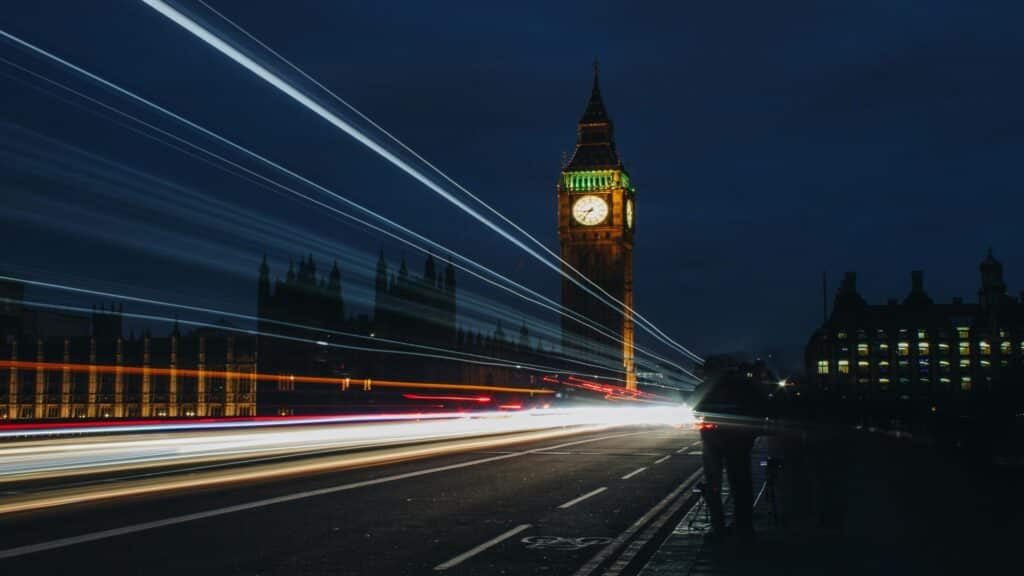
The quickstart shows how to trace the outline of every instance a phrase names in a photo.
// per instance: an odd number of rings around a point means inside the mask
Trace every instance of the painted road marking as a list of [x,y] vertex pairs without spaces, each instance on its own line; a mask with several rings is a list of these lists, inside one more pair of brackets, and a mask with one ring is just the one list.
[[702,451],[700,450],[696,450],[689,453],[691,455],[702,455]]
[[524,538],[520,541],[528,546],[525,547],[531,549],[543,549],[567,551],[573,551],[596,545],[607,544],[613,540],[609,537],[580,537],[576,538],[551,536],[529,536]]
[[654,462],[654,464],[659,464],[667,460],[672,456],[670,455],[666,455]]
[[681,454],[685,452],[689,447],[690,446],[685,446],[683,447],[682,447],[677,450],[676,451],[677,454]]
[[648,468],[646,467],[641,467],[625,475],[620,478],[622,480],[627,480],[646,470]]
[[559,509],[566,509],[576,504],[605,491],[608,487],[601,487],[569,501],[563,504],[558,506]]
[[[689,500],[685,493],[678,498],[664,511],[645,528],[641,534],[632,541],[610,567],[605,571],[603,576],[620,576],[645,546],[649,543],[668,521],[676,515]],[[698,507],[694,505],[691,509]]]
[[[699,468],[680,485],[637,520],[614,540],[600,551],[583,566],[575,572],[573,576],[588,576],[604,563],[623,546],[634,535],[675,499],[692,487],[703,473],[703,468]],[[680,501],[685,501],[685,494]]]
[[434,571],[443,571],[458,565],[472,557],[531,527],[531,524],[522,524],[514,528],[505,532],[500,535],[477,546],[435,567]]
[[394,475],[353,483],[296,493],[183,515],[73,536],[0,550],[0,559],[15,557],[135,533],[269,506],[329,494],[441,472],[528,455],[539,451],[640,434],[645,432],[632,432],[629,433],[606,435],[595,438],[570,442],[548,447],[496,456],[455,464]]

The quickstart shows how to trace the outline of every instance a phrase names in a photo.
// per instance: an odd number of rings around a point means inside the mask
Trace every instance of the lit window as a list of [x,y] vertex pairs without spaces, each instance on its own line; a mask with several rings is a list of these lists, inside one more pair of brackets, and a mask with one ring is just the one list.
[[[881,353],[888,353],[889,349],[890,348],[888,343],[880,343],[878,346],[878,351]],[[1024,342],[1022,342],[1022,348],[1024,348]]]
[[858,356],[867,356],[869,353],[869,345],[866,343],[861,343],[857,345],[857,352]]
[[991,347],[989,343],[983,340],[978,342],[980,354],[987,356],[991,354]]
[[971,377],[967,376],[962,376],[960,383],[962,391],[970,391],[972,387]]
[[969,338],[970,334],[970,330],[969,327],[963,326],[958,326],[956,329],[958,338],[965,339]]
[[909,366],[909,364],[908,360],[902,359],[898,361],[898,366],[902,368],[905,368]]
[[838,372],[841,374],[849,374],[850,368],[848,360],[838,360]]
[[859,368],[863,369],[867,369],[870,365],[868,361],[866,360],[859,360],[857,364]]
[[881,368],[888,368],[890,364],[888,360],[882,360],[878,362],[878,366]]
[[940,354],[946,355],[948,354],[950,349],[950,345],[946,342],[942,342],[938,344],[938,349],[939,347]]
[[909,342],[898,342],[898,356],[909,356]]
[[829,374],[829,360],[819,360],[817,364],[817,370],[818,374]]
[[961,358],[959,362],[959,366],[962,368],[969,368],[971,364],[971,360],[968,358]]
[[1000,329],[999,332],[999,337],[1001,338],[1005,338],[1007,335],[1007,331],[1004,329]]
[[918,329],[917,332],[917,338],[922,340],[927,338],[928,337],[927,332],[927,330],[922,329]]
[[883,378],[879,378],[879,384],[883,386],[883,387],[888,385],[890,383],[890,379],[886,377],[881,377]]
[[951,382],[949,378],[947,377],[941,377],[940,380],[941,383],[947,384]]
[[843,331],[839,331],[836,335],[836,338],[842,340],[847,338],[847,332]]
[[991,363],[990,361],[986,359],[981,359],[980,362],[981,367],[985,368],[989,368],[991,367]]
[[969,356],[971,352],[970,342],[962,341],[958,343],[958,352],[960,356]]
[[924,367],[928,367],[930,364],[930,359],[928,358],[919,358],[918,360],[919,366]]
[[1000,353],[1003,355],[1008,355],[1012,354],[1012,343],[1007,340],[1003,340],[1000,345]]
[[930,345],[928,341],[918,342],[918,355],[930,355]]

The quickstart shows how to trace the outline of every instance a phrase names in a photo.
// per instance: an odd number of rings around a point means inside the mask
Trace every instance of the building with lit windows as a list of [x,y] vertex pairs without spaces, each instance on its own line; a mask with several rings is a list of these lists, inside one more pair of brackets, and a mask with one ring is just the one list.
[[4,341],[4,357],[0,359],[0,420],[40,420],[254,416],[256,412],[256,353],[254,337],[216,329],[199,329],[183,335],[176,327],[168,336],[153,337],[148,334],[126,337],[121,333],[121,312],[112,309],[95,311],[91,317],[82,317],[92,328],[89,334],[56,336],[25,330],[20,334],[9,334]]
[[811,337],[804,354],[809,386],[823,399],[841,402],[845,413],[874,420],[920,420],[922,415],[937,414],[974,415],[985,406],[1000,404],[1009,409],[1019,404],[1024,350],[1024,292],[1019,299],[1008,294],[1001,264],[989,253],[980,266],[981,283],[976,304],[956,298],[950,303],[936,303],[926,294],[922,271],[912,272],[910,291],[902,301],[892,299],[886,304],[870,305],[857,293],[855,273],[847,273],[838,289],[831,314]]

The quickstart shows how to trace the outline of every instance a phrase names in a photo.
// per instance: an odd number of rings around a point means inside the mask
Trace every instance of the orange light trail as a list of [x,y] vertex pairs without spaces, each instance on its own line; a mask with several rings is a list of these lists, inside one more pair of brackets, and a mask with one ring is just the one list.
[[349,378],[291,375],[278,375],[254,372],[147,367],[23,361],[13,360],[1,360],[0,368],[11,368],[33,370],[106,374],[165,376],[246,379],[276,382],[282,380],[299,383],[308,383],[347,386],[351,385],[371,387],[406,388],[448,390],[467,390],[531,394],[554,394],[553,390],[542,388],[531,388],[442,383],[386,380],[367,378]]

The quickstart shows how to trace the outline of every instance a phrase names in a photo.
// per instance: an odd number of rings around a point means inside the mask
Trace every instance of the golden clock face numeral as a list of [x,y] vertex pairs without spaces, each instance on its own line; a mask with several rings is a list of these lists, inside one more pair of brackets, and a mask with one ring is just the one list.
[[634,214],[633,201],[631,200],[627,200],[626,207],[626,221],[628,230],[633,228]]
[[599,224],[605,220],[608,214],[608,205],[602,197],[591,195],[587,195],[579,198],[574,202],[572,209],[573,218],[580,224],[587,226],[593,226]]

